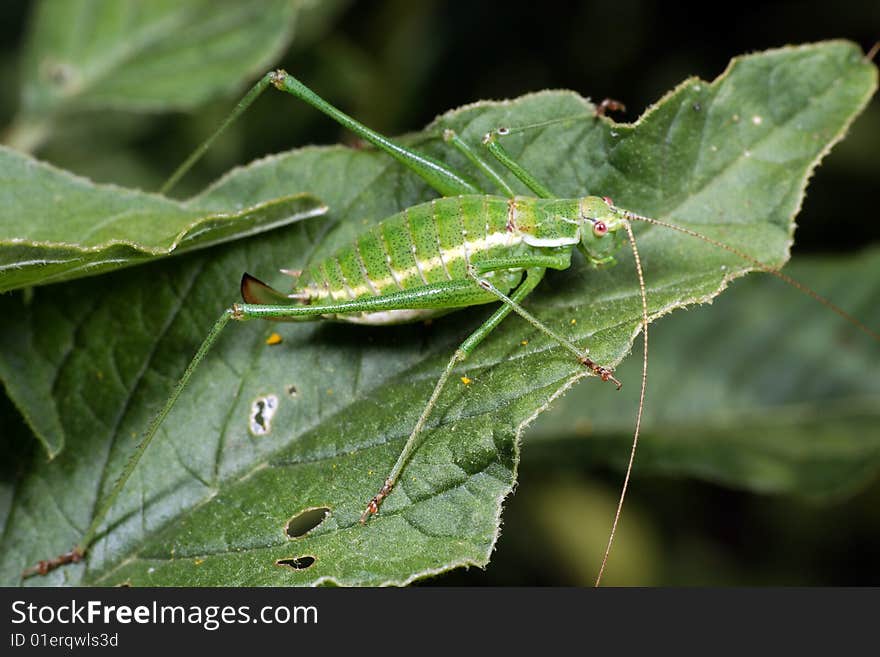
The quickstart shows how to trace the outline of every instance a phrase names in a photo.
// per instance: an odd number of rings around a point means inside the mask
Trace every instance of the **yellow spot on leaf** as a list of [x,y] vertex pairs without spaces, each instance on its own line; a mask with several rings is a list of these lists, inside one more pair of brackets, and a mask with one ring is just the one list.
[[522,345],[520,346],[527,346],[529,342],[528,340],[522,340],[520,344]]
[[332,388],[328,388],[326,391],[326,394],[329,395],[333,395],[334,391]]
[[467,386],[471,384],[473,380],[466,376],[462,376],[460,379],[463,384]]
[[575,319],[571,319],[570,323],[571,325],[575,325],[577,322],[577,320]]
[[203,562],[204,564],[204,559],[200,558],[196,558],[193,563],[197,566],[202,564]]
[[266,344],[271,346],[272,345],[276,345],[282,343],[282,337],[276,332],[272,332],[266,340]]

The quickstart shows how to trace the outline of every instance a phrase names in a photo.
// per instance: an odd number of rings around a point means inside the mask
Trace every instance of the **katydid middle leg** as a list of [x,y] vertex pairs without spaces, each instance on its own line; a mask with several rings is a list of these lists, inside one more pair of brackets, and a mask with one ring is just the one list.
[[[516,258],[483,263],[480,267],[469,266],[468,275],[475,285],[497,297],[503,303],[492,316],[463,342],[449,360],[419,418],[381,489],[370,501],[360,519],[361,524],[366,522],[370,515],[378,513],[379,507],[392,490],[400,474],[417,446],[426,421],[433,409],[455,366],[466,358],[511,312],[515,312],[535,327],[572,352],[581,364],[585,365],[604,381],[612,381],[620,388],[620,382],[613,377],[610,369],[596,365],[585,352],[541,322],[522,307],[521,302],[535,287],[543,277],[546,270],[543,266],[526,269],[526,278],[509,297],[492,285],[484,275],[492,271],[509,269],[523,265]],[[555,257],[549,256],[545,265],[555,264]]]
[[[647,383],[648,353],[648,327],[649,321],[646,289],[641,261],[632,227],[626,222],[625,228],[629,238],[639,285],[641,306],[641,320],[644,345],[639,403],[631,448],[614,518],[600,568],[594,586],[600,585],[612,547],[631,476],[638,444],[643,413]],[[482,142],[494,157],[528,187],[539,196],[548,197],[552,196],[552,192],[541,184],[535,177],[511,157],[498,142],[498,137],[508,134],[508,130],[500,128],[487,134]],[[611,374],[612,370],[597,365],[585,355],[581,362],[592,370],[604,381],[610,380],[616,382],[618,389],[622,386]],[[491,292],[527,319],[524,309],[518,308],[513,300],[505,301],[505,295],[496,289],[487,281],[483,280],[481,284],[486,290]],[[536,327],[540,328],[540,323],[533,323]]]
[[[365,523],[370,515],[377,513],[382,502],[391,492],[399,476],[417,446],[426,421],[433,409],[448,379],[456,365],[463,360],[510,314],[512,307],[506,304],[501,306],[457,348],[445,367],[403,448],[379,492],[369,502],[360,519],[361,524]],[[511,295],[512,300],[521,301],[534,289],[544,276],[545,268],[534,268],[526,271],[525,278]],[[474,285],[469,280],[468,285]]]
[[480,269],[470,268],[469,275],[480,287],[494,295],[508,308],[515,312],[537,329],[547,335],[559,344],[575,355],[578,361],[598,376],[604,381],[612,381],[619,390],[622,386],[621,382],[613,376],[613,370],[596,364],[588,355],[589,349],[582,350],[569,340],[561,336],[526,310],[513,296],[509,297],[499,290],[487,279],[479,275]]

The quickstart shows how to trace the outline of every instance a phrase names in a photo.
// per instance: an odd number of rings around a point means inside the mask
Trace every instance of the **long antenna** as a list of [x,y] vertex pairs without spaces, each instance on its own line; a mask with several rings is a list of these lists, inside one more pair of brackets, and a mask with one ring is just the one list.
[[848,322],[875,340],[880,341],[880,334],[867,326],[838,306],[804,284],[783,273],[777,269],[736,248],[690,229],[660,220],[643,216],[620,209],[624,217],[630,220],[634,220],[669,228],[696,238],[733,254],[754,265],[759,269],[772,275],[819,302],[840,316]]
[[621,514],[635,458],[643,413],[647,379],[648,353],[648,310],[645,285],[641,262],[632,229],[629,223],[625,222],[624,227],[627,231],[632,250],[639,283],[641,301],[642,305],[642,329],[644,345],[641,385],[639,403],[631,450],[617,507],[609,538],[600,568],[594,586],[599,587],[606,567]]
[[[665,227],[696,238],[731,253],[752,264],[760,270],[771,274],[792,287],[811,297],[834,312],[873,339],[880,341],[880,335],[857,319],[806,285],[755,258],[741,250],[690,229],[664,221],[640,215],[621,209],[623,216],[627,219]],[[624,226],[628,234],[632,249],[638,277],[642,304],[642,314],[644,345],[642,379],[639,404],[631,451],[620,496],[608,542],[594,586],[600,586],[611,550],[631,475],[639,437],[642,418],[647,380],[648,342],[648,315],[645,283],[640,258],[630,223],[625,223]]]

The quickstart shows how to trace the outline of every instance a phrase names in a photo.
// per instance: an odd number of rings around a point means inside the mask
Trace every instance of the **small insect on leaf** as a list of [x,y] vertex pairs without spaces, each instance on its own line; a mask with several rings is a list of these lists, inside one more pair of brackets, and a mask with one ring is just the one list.
[[282,339],[281,335],[276,332],[272,332],[266,339],[266,345],[273,346],[281,343]]
[[461,376],[463,377],[460,377],[461,382],[466,386],[469,386],[473,381],[473,380],[466,376]]

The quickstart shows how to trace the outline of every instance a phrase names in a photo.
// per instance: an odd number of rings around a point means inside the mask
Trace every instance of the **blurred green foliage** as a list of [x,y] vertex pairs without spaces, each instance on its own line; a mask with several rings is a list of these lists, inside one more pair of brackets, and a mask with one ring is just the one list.
[[[608,96],[625,101],[632,119],[661,94],[691,74],[711,79],[723,69],[732,55],[792,43],[844,36],[868,47],[880,34],[880,17],[875,2],[781,2],[731,6],[729,20],[718,21],[716,8],[704,3],[604,2],[543,2],[538,17],[533,3],[462,3],[389,1],[352,4],[305,41],[296,41],[278,63],[298,75],[334,103],[381,132],[395,134],[421,127],[440,111],[479,99],[511,97],[541,88],[569,87],[597,99]],[[652,584],[880,584],[875,554],[880,553],[880,484],[876,480],[856,495],[821,504],[789,495],[758,496],[692,480],[637,473],[619,537],[627,547],[615,555],[607,582]],[[620,476],[574,459],[530,459],[527,444],[518,493],[508,502],[502,534],[491,568],[484,572],[456,572],[431,583],[588,584],[606,537]],[[191,113],[133,114],[119,111],[75,112],[36,152],[39,157],[96,180],[153,190],[229,111],[233,99],[215,98]],[[875,194],[880,187],[880,106],[875,99],[852,129],[859,137],[842,142],[818,170],[800,215],[796,252],[846,254],[880,240]],[[176,192],[184,198],[236,164],[306,143],[348,142],[352,138],[312,110],[279,94],[266,96],[214,148]],[[21,71],[19,59],[30,4],[11,2],[0,5],[0,127],[10,124],[17,110]],[[13,451],[24,451],[19,422],[4,400],[3,432]],[[558,517],[584,518],[577,529],[558,521]],[[700,367],[695,344],[690,367]],[[11,473],[14,464],[4,458],[4,472]]]

